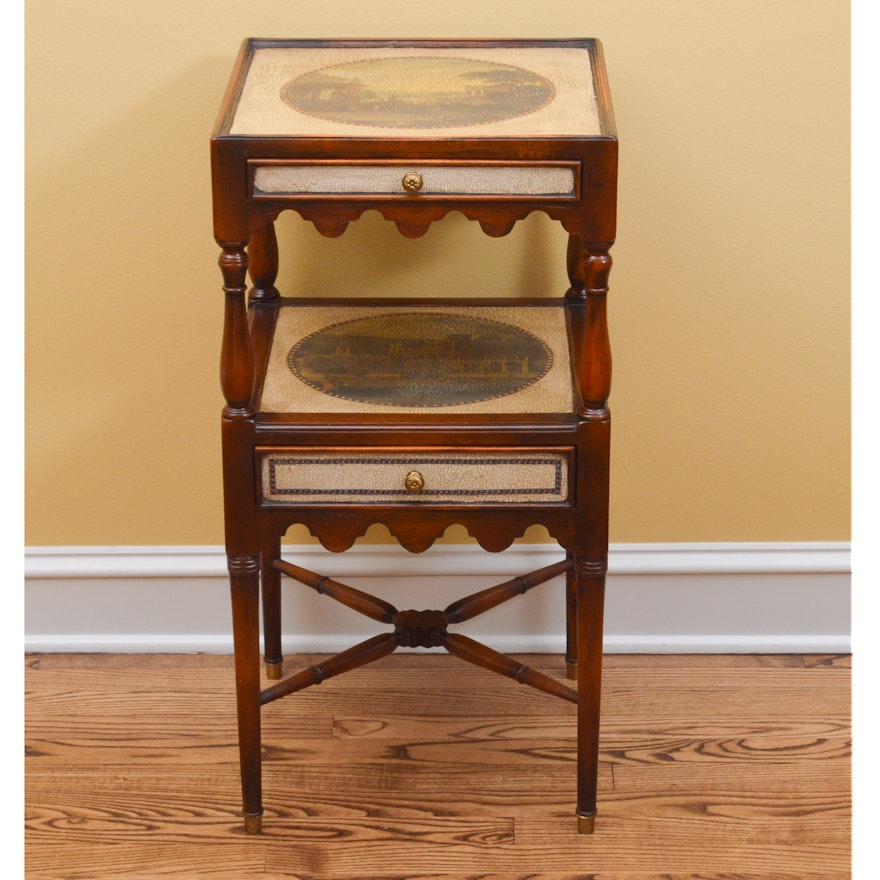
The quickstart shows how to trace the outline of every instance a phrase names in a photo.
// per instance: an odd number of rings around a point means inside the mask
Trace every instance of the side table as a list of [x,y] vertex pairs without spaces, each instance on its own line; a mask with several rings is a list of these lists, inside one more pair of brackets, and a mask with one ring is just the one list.
[[[604,586],[608,550],[609,396],[611,359],[605,308],[616,217],[617,143],[601,46],[597,40],[424,41],[246,40],[242,45],[211,141],[214,234],[219,246],[226,308],[221,357],[223,470],[227,555],[231,587],[243,809],[247,832],[261,829],[261,706],[406,647],[441,647],[458,657],[577,704],[577,829],[592,833],[596,809]],[[407,237],[419,237],[450,211],[460,211],[491,236],[505,236],[518,220],[537,209],[560,223],[568,235],[568,291],[531,297],[377,299],[332,294],[284,298],[276,287],[279,251],[273,223],[283,210],[295,210],[326,236],[338,236],[367,209],[377,211]],[[461,599],[442,610],[406,610],[281,558],[281,537],[299,522],[329,550],[343,552],[373,523],[383,523],[408,551],[423,552],[453,523],[463,524],[485,550],[503,551],[532,524],[543,524],[565,552],[559,562]],[[577,690],[454,631],[455,626],[564,573],[566,580],[567,675],[577,680]],[[386,631],[312,667],[282,677],[280,576],[287,576],[387,626]],[[267,683],[260,681],[260,597]]]

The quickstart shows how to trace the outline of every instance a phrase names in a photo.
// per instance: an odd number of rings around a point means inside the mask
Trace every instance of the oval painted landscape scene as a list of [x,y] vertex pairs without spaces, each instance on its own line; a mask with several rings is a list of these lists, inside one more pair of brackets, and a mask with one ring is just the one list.
[[377,127],[430,129],[484,124],[523,116],[544,106],[555,96],[554,86],[549,80],[530,70],[510,65],[458,58],[416,56],[379,58],[333,65],[298,76],[285,84],[281,91],[282,100],[291,107],[307,115],[335,122]]
[[516,393],[542,378],[552,366],[552,352],[539,338],[516,326],[482,317],[434,312],[411,312],[371,316],[330,325],[304,338],[290,350],[286,361],[292,373],[311,387],[334,397],[370,404],[409,407],[441,407],[473,403]]

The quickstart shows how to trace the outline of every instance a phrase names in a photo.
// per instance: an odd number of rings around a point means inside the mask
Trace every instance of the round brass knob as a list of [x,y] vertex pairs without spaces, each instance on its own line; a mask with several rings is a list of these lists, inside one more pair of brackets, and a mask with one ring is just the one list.
[[409,171],[402,177],[402,185],[405,191],[409,193],[417,193],[423,188],[423,179],[420,173],[415,171]]
[[423,476],[417,471],[414,470],[407,473],[404,482],[407,491],[414,493],[418,493],[423,490],[425,483]]

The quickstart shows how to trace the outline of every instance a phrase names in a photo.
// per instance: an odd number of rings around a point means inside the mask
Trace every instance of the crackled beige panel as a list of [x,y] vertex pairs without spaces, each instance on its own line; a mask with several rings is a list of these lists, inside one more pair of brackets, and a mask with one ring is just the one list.
[[403,175],[411,171],[419,173],[423,181],[419,194],[490,194],[575,196],[575,175],[573,166],[520,165],[443,165],[427,166],[415,164],[411,166],[391,165],[350,165],[274,164],[258,166],[254,174],[254,189],[261,193],[289,194],[326,193],[341,194],[352,193],[407,194],[402,182]]
[[[262,488],[264,500],[273,503],[357,503],[370,504],[393,503],[549,503],[566,501],[568,494],[568,455],[563,452],[521,451],[513,453],[495,452],[461,452],[441,450],[423,453],[385,451],[353,452],[268,453],[262,459]],[[408,491],[405,482],[408,474],[415,469],[423,480],[423,487],[417,492]]]
[[266,136],[324,135],[400,137],[599,136],[601,131],[588,49],[555,47],[431,48],[263,47],[254,51],[230,130],[231,135]]
[[[401,306],[382,307],[356,306],[291,306],[280,309],[260,405],[263,412],[318,413],[557,413],[570,412],[574,405],[564,308],[553,306]],[[430,374],[433,339],[418,340],[432,329],[407,328],[407,322],[438,314],[447,323],[461,320],[462,327],[452,327],[446,340],[437,340],[436,360],[445,359],[452,367]],[[496,332],[509,336],[512,354],[482,361],[486,337],[491,345]],[[358,376],[368,379],[371,370],[380,389],[371,395],[355,387]],[[348,372],[355,374],[346,386],[345,363],[359,344],[366,349]],[[308,348],[322,333],[332,342],[328,350]],[[373,348],[359,342],[357,335],[374,339],[376,358],[369,357]],[[464,355],[454,350],[462,338],[471,350]],[[335,342],[327,335],[342,327]],[[425,375],[411,375],[413,370],[426,371]],[[391,373],[399,371],[404,367],[402,378]]]

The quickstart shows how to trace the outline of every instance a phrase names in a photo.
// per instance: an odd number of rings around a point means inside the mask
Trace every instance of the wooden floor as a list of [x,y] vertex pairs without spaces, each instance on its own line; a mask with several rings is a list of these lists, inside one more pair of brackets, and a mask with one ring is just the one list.
[[[839,880],[850,876],[850,658],[786,655],[611,655],[606,658],[599,815],[595,836],[578,836],[574,813],[575,707],[443,655],[397,655],[264,708],[264,834],[249,838],[241,829],[231,658],[205,655],[46,655],[26,657],[26,876],[31,880],[58,878],[154,880],[158,878],[376,880],[514,880],[518,878],[625,880],[708,878],[715,880]],[[528,658],[535,667],[561,678],[561,658],[545,655]],[[297,656],[287,669],[314,659]]]

